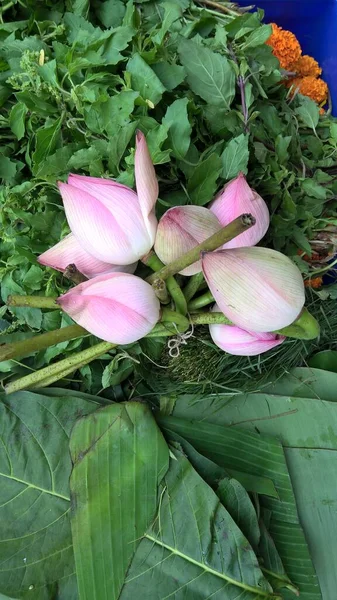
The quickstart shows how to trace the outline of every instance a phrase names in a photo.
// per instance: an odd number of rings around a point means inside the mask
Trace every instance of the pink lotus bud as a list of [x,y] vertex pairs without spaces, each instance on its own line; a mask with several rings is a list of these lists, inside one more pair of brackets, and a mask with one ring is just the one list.
[[220,194],[214,199],[209,208],[217,217],[222,226],[225,226],[242,214],[249,213],[253,215],[256,219],[256,224],[248,230],[242,233],[223,246],[224,249],[232,248],[254,246],[263,238],[269,228],[270,218],[268,208],[265,202],[247,183],[244,174],[240,173],[236,178],[227,183]]
[[138,195],[131,189],[112,180],[75,175],[70,175],[67,184],[59,182],[59,187],[62,197],[68,222],[72,232],[76,237],[81,246],[91,255],[103,262],[121,265],[130,264],[147,254],[152,247],[154,242],[157,224],[154,209],[158,194],[158,185],[144,135],[139,131],[136,137],[135,172],[136,184]]
[[[210,334],[215,344],[220,348],[229,354],[241,356],[255,356],[263,353],[281,344],[285,339],[285,337],[274,333],[250,332],[234,325],[220,324],[214,324],[209,326]],[[219,311],[219,308],[216,304],[212,311]]]
[[127,344],[139,340],[150,332],[159,319],[160,304],[151,286],[143,280],[131,274],[113,273],[98,276],[73,288],[59,298],[58,302],[64,311],[77,323],[94,335],[108,342],[119,344]]
[[[178,258],[218,231],[221,227],[217,218],[207,209],[203,207],[187,205],[189,206],[178,206],[167,210],[160,220],[158,226],[154,249],[159,258],[163,263],[167,264]],[[202,271],[200,259],[199,260],[183,270],[180,273],[188,277]]]
[[137,262],[127,266],[113,265],[103,262],[93,257],[82,248],[73,234],[70,234],[38,257],[38,262],[43,265],[51,267],[62,272],[64,272],[68,265],[75,264],[78,270],[87,277],[91,278],[101,274],[105,274],[115,272],[133,273],[137,266]]
[[203,273],[211,291],[220,309],[231,322],[245,330],[259,332],[270,332],[278,330],[291,324],[299,317],[305,301],[304,285],[300,271],[289,258],[274,250],[260,247],[250,247],[219,251],[211,253],[205,253],[202,258]]

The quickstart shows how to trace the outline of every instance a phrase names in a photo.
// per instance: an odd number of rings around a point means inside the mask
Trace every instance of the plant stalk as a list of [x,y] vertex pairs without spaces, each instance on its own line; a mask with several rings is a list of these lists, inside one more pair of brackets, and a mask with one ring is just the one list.
[[201,272],[190,277],[188,282],[183,291],[185,298],[187,303],[194,297],[204,279],[203,273]]
[[219,312],[208,312],[206,313],[197,313],[190,316],[190,323],[194,325],[228,324],[233,324],[223,313]]
[[57,330],[44,333],[28,339],[6,344],[0,344],[0,361],[9,360],[16,358],[25,356],[37,351],[43,350],[58,343],[90,335],[89,332],[80,326],[75,324]]
[[88,281],[88,278],[84,275],[77,269],[76,264],[69,264],[66,268],[63,274],[65,278],[69,279],[71,281],[76,285],[80,284],[86,281]]
[[199,260],[201,252],[210,252],[215,250],[247,230],[256,223],[255,218],[250,214],[243,214],[237,218],[228,225],[217,232],[168,265],[165,266],[156,273],[147,278],[147,281],[152,284],[156,277],[166,280],[170,276],[172,276]]
[[197,310],[214,302],[215,302],[214,298],[211,292],[207,290],[207,292],[198,297],[193,299],[188,305],[188,310],[191,311]]
[[113,349],[116,345],[109,342],[102,342],[64,359],[35,372],[9,383],[5,388],[6,395],[20,390],[41,387],[45,387],[63,378],[94,360],[98,358],[103,354]]
[[17,307],[22,307],[39,308],[60,309],[56,298],[41,296],[29,296],[11,295],[7,297],[6,306]]
[[[173,276],[169,276],[166,280],[166,286],[169,293],[171,297],[174,302],[177,311],[184,315],[187,313],[187,303],[183,293],[175,278]],[[158,272],[165,266],[162,262],[154,252],[150,252],[147,256],[142,259],[142,262],[151,268],[153,271]]]

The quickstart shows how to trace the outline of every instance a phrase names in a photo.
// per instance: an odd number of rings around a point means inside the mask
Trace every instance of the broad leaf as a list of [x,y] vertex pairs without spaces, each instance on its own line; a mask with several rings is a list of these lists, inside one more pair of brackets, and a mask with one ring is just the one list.
[[189,121],[188,116],[187,107],[189,102],[187,98],[181,98],[183,99],[178,99],[171,104],[168,108],[162,122],[169,128],[168,142],[173,152],[172,152],[175,157],[179,159],[183,158],[186,154],[190,145],[190,137],[192,128]]
[[168,467],[168,447],[147,405],[140,402],[110,405],[77,422],[71,437],[70,448],[74,466],[70,481],[72,504],[72,529],[75,559],[80,599],[118,600],[129,565],[140,539],[155,517],[158,499],[157,488]]
[[[302,597],[306,600],[321,600],[318,582],[312,563],[307,544],[300,524],[294,495],[282,446],[276,437],[264,436],[251,431],[247,431],[231,426],[223,426],[219,424],[232,425],[233,414],[230,410],[234,401],[243,396],[234,397],[230,403],[219,396],[215,403],[214,397],[204,398],[202,402],[194,403],[192,397],[180,397],[175,405],[174,414],[182,414],[185,418],[159,416],[159,421],[164,430],[176,432],[190,442],[196,449],[219,465],[227,469],[233,468],[272,478],[280,499],[261,496],[261,506],[271,512],[269,530],[274,540],[288,576],[300,590]],[[248,402],[242,402],[244,410],[242,420],[252,428],[246,416]],[[263,421],[259,421],[252,426],[259,428]],[[297,567],[301,560],[301,570]],[[238,417],[237,409],[234,414]],[[187,421],[188,417],[194,421]]]
[[192,174],[188,182],[188,192],[192,203],[197,205],[202,206],[211,201],[216,190],[217,184],[216,183],[221,171],[221,161],[219,157],[216,153],[213,153],[201,162],[193,169]]
[[247,169],[249,157],[248,142],[248,136],[243,134],[242,134],[237,137],[232,139],[227,145],[221,156],[222,164],[223,165],[222,172],[223,178],[227,180],[236,177],[240,171],[247,173]]
[[228,108],[233,100],[235,95],[235,73],[228,59],[224,56],[214,52],[207,48],[190,40],[183,39],[179,46],[180,60],[187,73],[187,80],[193,92],[201,97],[209,104]]
[[317,125],[319,120],[319,108],[316,102],[305,96],[300,96],[301,100],[301,105],[295,109],[296,114],[300,117],[301,121],[308,127],[315,131]]
[[157,104],[165,91],[165,87],[155,73],[140,55],[136,53],[132,57],[127,64],[127,70],[131,75],[131,81],[133,90],[135,90],[139,92],[144,100],[150,100],[153,104]]
[[163,488],[158,517],[139,545],[127,577],[119,600],[132,600],[136,597],[163,600],[169,597],[187,600],[211,598],[229,600],[255,600],[273,597],[271,588],[261,572],[253,550],[229,514],[222,505],[213,490],[202,480],[182,453],[175,449],[174,458],[170,463],[170,468],[163,482]]
[[0,413],[1,417],[0,485],[1,507],[0,530],[0,591],[10,596],[38,600],[48,600],[56,596],[61,600],[77,600],[77,588],[74,576],[74,564],[69,513],[70,509],[69,482],[71,463],[68,446],[70,430],[77,418],[94,410],[97,404],[81,398],[63,390],[54,390],[53,396],[22,392],[7,397],[1,395]]

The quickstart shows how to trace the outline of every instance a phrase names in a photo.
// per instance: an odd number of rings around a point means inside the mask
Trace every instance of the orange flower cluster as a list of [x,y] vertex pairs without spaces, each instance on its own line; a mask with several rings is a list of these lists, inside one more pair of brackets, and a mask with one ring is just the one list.
[[284,30],[273,22],[272,27],[272,34],[266,43],[272,47],[273,53],[279,60],[282,69],[292,72],[297,76],[291,79],[287,79],[285,83],[287,87],[292,87],[294,95],[297,91],[303,95],[309,97],[321,106],[327,102],[328,94],[328,85],[318,76],[322,74],[322,70],[315,59],[307,55],[302,55],[301,47],[295,35],[289,31]]
[[300,59],[302,51],[299,42],[294,34],[281,28],[274,23],[272,23],[272,34],[266,43],[272,47],[274,55],[278,58],[281,67],[286,70],[291,70],[292,65],[296,63]]
[[287,87],[293,87],[294,94],[297,89],[301,95],[310,97],[313,100],[320,105],[326,103],[328,95],[328,87],[325,81],[319,78],[316,78],[312,76],[306,76],[304,77],[297,77],[290,80],[286,82]]

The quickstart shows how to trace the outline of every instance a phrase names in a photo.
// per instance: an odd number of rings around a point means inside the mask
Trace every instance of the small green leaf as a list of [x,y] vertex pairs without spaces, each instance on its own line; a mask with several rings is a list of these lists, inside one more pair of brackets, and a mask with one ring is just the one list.
[[272,33],[272,29],[271,25],[264,24],[266,25],[262,25],[255,30],[250,33],[246,38],[242,46],[241,45],[241,50],[245,50],[248,48],[254,48],[258,46],[263,45],[268,40]]
[[101,3],[96,10],[97,15],[100,20],[106,28],[121,26],[125,12],[125,6],[121,0],[107,0]]
[[128,62],[126,69],[131,75],[131,80],[132,88],[140,93],[144,100],[150,100],[155,106],[160,100],[165,91],[165,87],[155,73],[140,55],[136,53]]
[[194,93],[198,95],[211,105],[221,106],[228,108],[233,100],[235,95],[235,73],[228,59],[224,56],[214,52],[191,40],[183,39],[178,48],[182,65],[184,66],[187,73],[187,79],[190,86]]
[[278,135],[275,141],[275,150],[278,158],[281,164],[287,161],[289,155],[288,151],[289,145],[292,139],[292,136],[286,136]]
[[295,112],[300,118],[305,125],[315,131],[319,120],[319,107],[314,101],[307,97],[299,95],[300,101],[301,102],[300,106],[295,109]]
[[7,182],[10,182],[15,177],[17,169],[17,163],[13,161],[11,161],[9,157],[1,155],[0,156],[0,179],[2,179]]
[[187,190],[192,203],[197,205],[202,206],[211,201],[216,190],[217,185],[216,183],[221,171],[221,158],[213,152],[207,159],[201,162],[193,169],[193,173],[188,182]]
[[186,75],[184,67],[175,64],[171,64],[165,61],[152,65],[153,70],[164,86],[168,91],[171,91],[181,84],[185,78]]
[[236,177],[240,171],[246,174],[248,169],[249,152],[248,145],[248,136],[243,134],[231,140],[227,145],[221,156],[222,166],[222,177],[227,180]]
[[182,12],[180,7],[176,2],[164,2],[160,5],[164,10],[164,16],[162,21],[160,30],[151,38],[153,42],[159,45],[163,43],[166,34],[169,30],[171,26],[175,21],[181,17]]
[[20,141],[24,137],[25,131],[25,117],[28,111],[27,106],[19,101],[16,105],[14,105],[10,113],[9,124],[12,131]]
[[43,168],[43,163],[46,158],[52,153],[56,146],[58,139],[61,127],[62,121],[62,117],[60,117],[50,126],[39,129],[36,135],[36,144],[35,151],[33,154],[33,165],[34,163],[33,171],[35,175],[39,175],[40,163]]
[[187,98],[182,98],[174,101],[167,109],[165,116],[162,121],[168,128],[169,133],[168,140],[173,152],[174,156],[179,159],[183,158],[186,154],[190,145],[190,137],[192,129],[189,121],[187,108],[189,101]]

